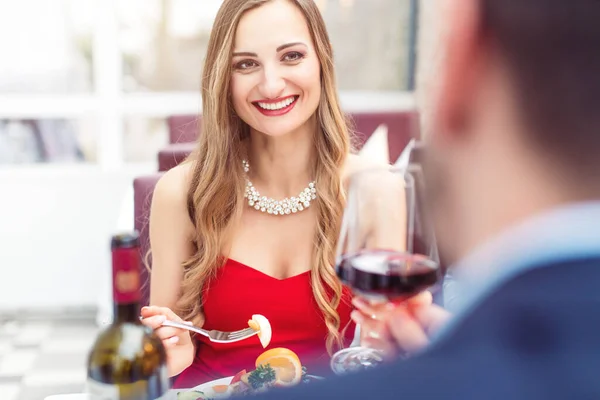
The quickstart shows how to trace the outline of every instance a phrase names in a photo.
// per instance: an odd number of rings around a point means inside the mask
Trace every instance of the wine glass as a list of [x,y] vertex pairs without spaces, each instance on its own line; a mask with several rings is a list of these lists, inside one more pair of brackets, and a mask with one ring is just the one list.
[[[415,164],[408,167],[383,166],[358,172],[351,176],[346,207],[343,218],[337,252],[336,271],[342,282],[358,295],[377,306],[392,302],[400,302],[436,286],[442,275],[433,228],[423,209],[424,186],[421,168]],[[331,367],[334,373],[343,374],[375,366],[384,361],[380,351],[362,346],[340,350],[331,358]]]

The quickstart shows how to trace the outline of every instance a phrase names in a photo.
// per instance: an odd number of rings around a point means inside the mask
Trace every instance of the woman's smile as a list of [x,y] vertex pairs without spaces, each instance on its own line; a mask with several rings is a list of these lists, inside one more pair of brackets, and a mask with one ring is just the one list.
[[285,115],[293,109],[297,102],[300,96],[296,95],[292,95],[290,96],[284,97],[276,99],[255,101],[251,103],[256,107],[256,109],[264,115],[270,117]]

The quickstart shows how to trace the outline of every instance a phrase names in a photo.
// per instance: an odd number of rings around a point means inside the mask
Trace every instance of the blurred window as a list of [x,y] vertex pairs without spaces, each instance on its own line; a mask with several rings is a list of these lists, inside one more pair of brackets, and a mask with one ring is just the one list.
[[92,88],[92,72],[91,68],[93,24],[93,0],[19,0],[0,2],[0,68],[0,93],[75,93],[90,92]]
[[[127,163],[156,163],[156,152],[167,143],[166,118],[170,115],[193,114],[199,112],[199,83],[204,56],[213,22],[222,0],[21,0],[0,2],[0,161],[0,165],[34,163],[78,162],[98,163],[105,168],[118,168]],[[354,108],[387,106],[393,96],[410,89],[411,53],[414,34],[411,30],[415,0],[315,0],[322,12],[334,47],[339,89]]]
[[[124,64],[123,88],[128,91],[199,91],[203,58],[206,51],[212,24],[222,0],[129,0],[118,3],[119,37]],[[411,0],[316,0],[325,19],[334,49],[340,90],[405,90],[407,83],[411,6]]]

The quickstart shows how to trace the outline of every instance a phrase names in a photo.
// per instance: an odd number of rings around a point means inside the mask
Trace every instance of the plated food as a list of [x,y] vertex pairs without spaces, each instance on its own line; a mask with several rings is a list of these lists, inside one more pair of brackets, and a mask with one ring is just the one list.
[[256,360],[254,371],[241,371],[232,378],[229,383],[224,383],[220,380],[212,384],[207,384],[191,390],[177,393],[177,400],[203,400],[228,398],[232,396],[241,396],[259,393],[274,387],[287,387],[296,385],[307,379],[306,371],[302,366],[298,356],[291,350],[284,348],[275,348],[262,353]]

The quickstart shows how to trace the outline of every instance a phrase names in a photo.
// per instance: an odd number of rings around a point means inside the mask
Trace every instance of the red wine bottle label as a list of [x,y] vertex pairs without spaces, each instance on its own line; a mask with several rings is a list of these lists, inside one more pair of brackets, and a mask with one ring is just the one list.
[[138,248],[123,248],[121,249],[114,249],[112,253],[113,273],[113,291],[114,301],[118,304],[123,304],[134,303],[140,301],[140,274],[141,256]]

